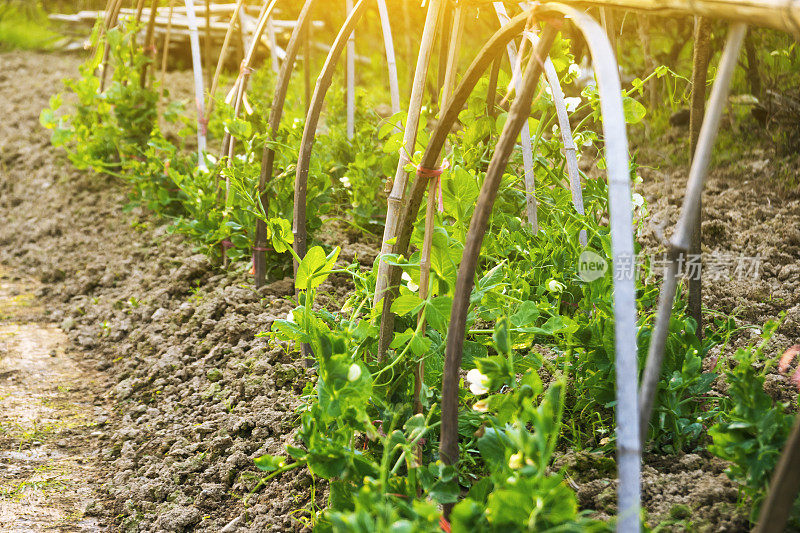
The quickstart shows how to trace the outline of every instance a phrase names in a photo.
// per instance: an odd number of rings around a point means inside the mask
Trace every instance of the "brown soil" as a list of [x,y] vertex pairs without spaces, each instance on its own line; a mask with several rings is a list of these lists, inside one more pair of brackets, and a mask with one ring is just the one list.
[[[325,491],[305,470],[290,471],[251,495],[261,476],[251,461],[263,453],[280,453],[293,438],[301,389],[314,374],[256,335],[291,310],[292,280],[279,280],[255,292],[244,267],[225,274],[168,231],[169,224],[137,209],[123,211],[127,193],[114,179],[75,170],[48,142],[48,134],[37,124],[38,114],[63,77],[76,75],[79,57],[14,52],[0,56],[0,95],[8,112],[0,124],[0,262],[43,285],[30,288],[16,280],[15,290],[36,293],[41,309],[25,307],[24,315],[14,314],[13,322],[34,321],[37,329],[27,336],[43,343],[31,357],[68,377],[69,390],[54,392],[54,382],[39,383],[38,393],[64,405],[80,405],[81,419],[61,409],[59,421],[74,424],[63,462],[73,466],[65,484],[82,478],[99,492],[94,495],[76,490],[49,509],[69,516],[74,506],[90,500],[72,519],[76,525],[89,506],[96,528],[108,524],[125,531],[278,531],[307,528]],[[800,340],[800,192],[782,188],[766,166],[752,167],[769,156],[752,153],[744,163],[715,170],[708,185],[705,226],[709,249],[762,257],[760,279],[722,279],[706,284],[705,303],[710,309],[738,315],[743,323],[760,324],[786,310],[787,318],[772,343],[775,352]],[[725,465],[706,456],[692,454],[667,460],[648,456],[644,473],[644,500],[653,523],[672,519],[674,530],[743,531],[745,527],[734,484],[722,473]],[[641,239],[653,250],[658,250],[659,224],[674,223],[680,206],[685,171],[641,170],[652,215]],[[612,515],[615,501],[613,484],[604,468],[582,460],[565,464],[584,508]],[[797,402],[794,388],[784,375],[770,378],[774,397]],[[341,300],[349,286],[335,279],[324,286],[331,301]],[[365,256],[369,249],[361,243],[346,244],[342,257]],[[96,398],[105,398],[113,408],[107,418],[93,409]],[[29,449],[52,448],[61,436],[31,444]],[[58,344],[56,362],[42,362],[52,343]],[[55,518],[44,518],[35,527],[61,527]],[[37,80],[30,90],[19,91],[18,79]],[[736,343],[749,342],[756,334],[744,329]],[[0,499],[0,528],[8,502]],[[0,488],[6,484],[5,461],[0,472]],[[71,382],[77,369],[89,378]],[[11,450],[4,436],[0,436],[3,453]]]

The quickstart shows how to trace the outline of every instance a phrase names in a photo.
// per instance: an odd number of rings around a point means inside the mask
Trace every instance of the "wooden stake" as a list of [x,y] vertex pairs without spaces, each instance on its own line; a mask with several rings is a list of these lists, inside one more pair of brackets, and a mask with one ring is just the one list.
[[[348,40],[346,56],[346,134],[348,139],[352,140],[354,136],[355,120],[355,32],[352,32]],[[353,9],[353,0],[346,0],[346,11],[349,16]]]
[[152,0],[148,23],[146,31],[145,44],[145,52],[150,60],[143,65],[140,77],[140,87],[144,89],[147,85],[147,75],[149,64],[155,60],[155,53],[154,34],[155,18],[157,11],[158,0]]
[[[429,297],[432,244],[439,191],[437,185],[441,183],[441,170],[438,170],[439,176],[429,176],[428,197],[425,218],[425,226],[420,261],[420,272],[419,297],[424,301]],[[454,8],[453,21],[447,57],[447,65],[442,92],[442,100],[440,109],[446,109],[455,85],[458,63],[458,56],[464,24],[464,8],[460,5]],[[421,392],[424,381],[424,360],[419,360],[416,365],[415,372],[415,383],[413,399],[415,412],[419,414],[423,412],[423,407],[421,401]],[[424,322],[424,310],[419,312],[418,321],[422,321],[421,332],[425,332],[426,326]]]
[[[690,157],[694,156],[705,110],[706,90],[707,77],[711,51],[711,20],[702,16],[696,22],[692,82],[692,104],[690,116]],[[697,336],[702,339],[702,287],[701,270],[689,277],[688,313],[697,323]],[[692,241],[689,250],[689,256],[701,263],[701,254],[702,234],[701,230],[702,212],[702,198],[698,198],[699,205],[693,227]]]
[[391,24],[385,0],[377,0],[377,2],[384,40],[384,44],[387,60],[389,79],[392,113],[397,115],[401,110],[399,84],[397,66]]
[[195,100],[197,116],[198,168],[204,172],[207,168],[205,161],[206,139],[206,127],[207,123],[203,113],[204,105],[203,72],[198,35],[197,21],[194,9],[194,0],[185,0],[185,4],[187,12],[190,35],[190,43],[192,58],[194,81]]
[[161,71],[160,78],[161,82],[160,87],[159,102],[163,101],[164,94],[165,80],[170,43],[172,24],[172,20],[174,9],[175,0],[169,0],[169,13],[167,27],[163,45]]
[[[402,152],[400,156],[391,192],[388,199],[386,222],[382,244],[381,254],[389,253],[392,247],[391,242],[396,237],[398,218],[402,207],[405,203],[405,190],[408,177],[405,168],[409,161],[408,157],[414,153],[425,86],[434,40],[436,35],[438,18],[443,4],[443,0],[430,0],[419,52],[404,133]],[[374,303],[376,308],[388,285],[388,265],[382,261],[379,265]]]

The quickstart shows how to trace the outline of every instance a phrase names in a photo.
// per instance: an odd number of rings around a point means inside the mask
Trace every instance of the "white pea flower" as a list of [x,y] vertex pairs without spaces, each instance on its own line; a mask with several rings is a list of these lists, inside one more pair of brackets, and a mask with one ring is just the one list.
[[523,460],[523,456],[521,452],[516,453],[511,455],[508,463],[510,468],[516,470],[522,468],[523,464],[524,464]]
[[487,412],[488,410],[488,402],[485,400],[481,400],[477,402],[472,406],[473,411],[474,410],[480,412]]
[[357,364],[353,363],[349,368],[347,376],[347,381],[353,382],[359,379],[362,373],[361,367]]
[[402,280],[406,281],[406,285],[408,289],[412,292],[417,292],[419,288],[419,286],[418,285],[414,283],[411,277],[408,273],[404,272],[403,271],[402,277],[401,275]]
[[293,310],[290,310],[287,314],[286,319],[288,322],[295,323],[294,317]]
[[344,176],[340,178],[340,181],[344,187],[349,189],[351,187],[351,183],[348,177],[346,176]]
[[469,389],[473,394],[478,395],[486,394],[489,390],[488,386],[489,384],[489,378],[477,369],[472,369],[467,374],[466,379],[469,384]]
[[562,282],[552,279],[546,284],[548,291],[555,293],[561,293],[566,287]]
[[564,99],[564,100],[567,111],[571,113],[575,112],[582,103],[582,99],[579,97],[568,97]]
[[579,65],[575,63],[571,63],[569,67],[568,72],[569,77],[570,77],[574,79],[578,77],[581,73],[581,69]]

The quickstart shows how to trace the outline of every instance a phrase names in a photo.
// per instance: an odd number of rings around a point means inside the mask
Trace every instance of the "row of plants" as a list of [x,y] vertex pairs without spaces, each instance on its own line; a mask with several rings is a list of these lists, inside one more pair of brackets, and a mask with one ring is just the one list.
[[[501,93],[487,110],[488,79],[483,80],[461,113],[459,129],[450,135],[432,246],[431,290],[420,297],[420,252],[382,258],[403,269],[403,283],[391,309],[396,315],[394,340],[384,357],[377,356],[382,299],[374,305],[378,267],[338,261],[339,250],[313,242],[324,222],[339,218],[365,233],[380,234],[385,213],[384,176],[391,175],[398,162],[403,114],[381,119],[371,109],[374,87],[361,91],[354,139],[346,137],[343,106],[333,103],[327,111],[325,129],[318,135],[308,183],[308,224],[312,245],[303,258],[292,250],[293,177],[304,123],[301,91],[291,92],[278,135],[268,135],[266,121],[274,78],[265,68],[254,73],[249,91],[253,112],[239,116],[220,99],[207,125],[212,147],[229,132],[240,151],[232,159],[208,156],[209,170],[201,170],[189,142],[196,127],[185,103],[160,99],[148,56],[136,40],[135,23],[92,34],[96,51],[81,68],[81,77],[66,83],[68,97],[56,94],[40,119],[75,165],[118,177],[131,185],[131,202],[175,221],[172,227],[212,257],[226,256],[245,269],[252,253],[255,220],[267,222],[272,249],[268,256],[271,277],[281,278],[297,260],[295,309],[263,334],[301,357],[300,346],[309,345],[317,377],[304,390],[297,443],[282,456],[263,456],[255,461],[267,480],[299,466],[330,482],[330,501],[309,518],[320,531],[440,531],[607,530],[612,526],[579,509],[575,493],[552,466],[554,455],[581,450],[613,457],[615,447],[613,271],[586,281],[577,268],[587,250],[611,264],[606,181],[584,176],[585,215],[578,215],[572,205],[558,128],[549,94],[543,90],[531,108],[540,229],[534,233],[522,218],[526,206],[518,153],[508,166],[481,255],[467,323],[459,419],[460,461],[446,466],[438,455],[442,372],[449,317],[464,242],[494,144],[508,116]],[[702,368],[711,349],[724,349],[737,327],[732,319],[717,319],[700,337],[681,300],[674,307],[661,382],[647,439],[653,452],[667,455],[706,449],[732,462],[730,475],[743,486],[743,502],[759,502],[789,429],[790,417],[763,392],[763,347],[741,349],[732,360]],[[602,140],[592,129],[600,113],[597,92],[591,84],[574,96],[575,142],[590,154]],[[639,360],[645,362],[659,287],[652,268],[646,264],[637,281]],[[328,310],[318,302],[330,276],[350,279],[355,287],[343,306]],[[269,205],[262,205],[257,192],[261,153],[267,145],[276,151],[275,177],[269,184]],[[554,45],[554,61],[565,86],[577,76],[567,39]],[[648,111],[635,99],[647,80],[636,80],[625,96],[627,120],[635,124]],[[110,82],[101,92],[99,75],[106,43],[110,53]],[[721,373],[730,385],[727,397],[712,394],[713,383]],[[424,112],[418,144],[425,148],[428,122],[436,118],[431,110]],[[424,228],[420,217],[412,237],[413,249],[421,250]],[[648,214],[645,200],[636,196],[638,222]],[[497,85],[502,92],[512,81],[502,71]],[[440,506],[453,507],[446,521]],[[579,241],[583,230],[589,238],[585,247]],[[653,76],[669,76],[662,67]]]

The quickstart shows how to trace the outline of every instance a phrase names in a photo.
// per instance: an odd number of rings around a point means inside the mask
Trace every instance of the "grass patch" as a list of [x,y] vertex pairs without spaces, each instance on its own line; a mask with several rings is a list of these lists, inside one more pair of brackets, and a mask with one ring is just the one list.
[[18,3],[11,3],[0,6],[0,51],[8,51],[17,49],[30,50],[46,50],[51,49],[54,43],[60,38],[59,34],[51,29],[50,23],[45,12],[38,4],[30,2]]

